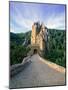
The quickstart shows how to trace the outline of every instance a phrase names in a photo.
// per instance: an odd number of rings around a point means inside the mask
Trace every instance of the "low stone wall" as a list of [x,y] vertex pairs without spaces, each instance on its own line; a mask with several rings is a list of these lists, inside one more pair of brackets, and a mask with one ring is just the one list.
[[62,73],[65,73],[66,69],[65,68],[54,63],[47,60],[44,60],[42,57],[38,56],[40,57],[40,61],[41,61],[46,64],[50,67]]
[[28,66],[31,62],[30,57],[29,55],[28,57],[24,58],[22,63],[16,64],[11,66],[10,69],[10,77],[14,76],[15,75],[20,72],[20,71],[25,69],[27,65]]
[[25,63],[30,61],[31,56],[28,56],[24,58],[22,62],[24,65]]

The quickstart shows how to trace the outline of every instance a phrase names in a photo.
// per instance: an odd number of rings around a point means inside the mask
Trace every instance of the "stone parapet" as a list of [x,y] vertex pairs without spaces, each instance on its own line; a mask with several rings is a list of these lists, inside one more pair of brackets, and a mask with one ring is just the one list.
[[22,62],[23,63],[16,64],[11,66],[10,69],[10,77],[11,77],[17,74],[21,71],[25,69],[25,67],[29,65],[31,63],[30,56],[29,56],[25,58],[24,58]]
[[58,72],[65,73],[66,69],[65,68],[54,63],[44,59],[41,57],[40,56],[40,61],[46,64],[50,67],[58,71]]

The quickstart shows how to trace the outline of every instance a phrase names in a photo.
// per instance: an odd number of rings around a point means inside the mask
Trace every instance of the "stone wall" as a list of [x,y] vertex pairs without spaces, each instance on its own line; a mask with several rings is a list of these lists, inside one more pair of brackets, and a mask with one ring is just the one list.
[[[45,46],[46,43],[45,43],[47,39],[47,29],[44,24],[41,24],[41,25],[37,22],[38,23],[34,23],[32,26],[31,41],[31,44],[32,46],[36,45],[37,46],[38,44],[39,50],[40,51],[42,51],[43,52],[45,48],[46,44]],[[35,48],[34,46],[33,48]],[[39,51],[38,53],[40,53]],[[37,25],[38,25],[38,26],[37,27]],[[40,30],[37,30],[38,29]]]

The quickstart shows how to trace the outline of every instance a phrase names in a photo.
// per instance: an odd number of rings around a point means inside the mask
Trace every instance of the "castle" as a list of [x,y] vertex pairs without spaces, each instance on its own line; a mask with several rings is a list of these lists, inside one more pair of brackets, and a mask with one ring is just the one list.
[[37,52],[40,54],[41,54],[45,51],[46,45],[48,38],[48,34],[47,27],[44,27],[46,26],[42,23],[41,25],[39,22],[35,22],[32,26],[31,40],[31,45],[34,53]]

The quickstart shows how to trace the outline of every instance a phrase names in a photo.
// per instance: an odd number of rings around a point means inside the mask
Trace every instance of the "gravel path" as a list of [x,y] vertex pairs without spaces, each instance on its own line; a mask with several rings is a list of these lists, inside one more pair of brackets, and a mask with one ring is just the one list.
[[10,88],[15,88],[26,87],[30,87],[45,86],[60,85],[65,85],[65,73],[63,73],[59,72],[54,69],[50,68],[47,64],[44,63],[39,60],[40,59],[38,55],[36,54],[37,55],[33,55],[31,58],[31,63],[23,70],[21,72],[10,79]]

